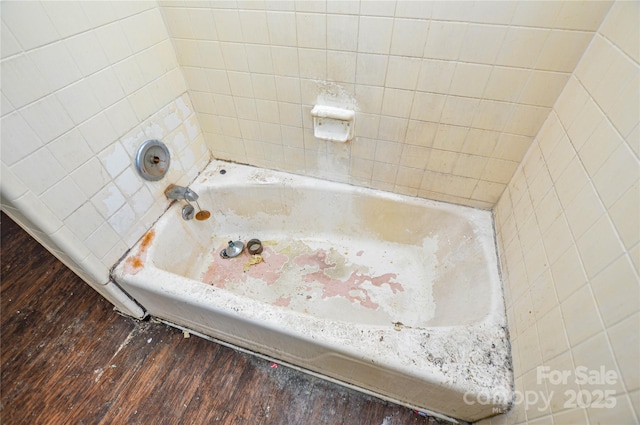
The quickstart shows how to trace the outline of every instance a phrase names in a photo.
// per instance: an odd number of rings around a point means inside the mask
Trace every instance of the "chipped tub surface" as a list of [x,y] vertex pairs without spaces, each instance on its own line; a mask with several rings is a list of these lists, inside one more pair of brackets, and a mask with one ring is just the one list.
[[[117,282],[154,316],[351,384],[403,404],[471,422],[505,410],[511,402],[512,376],[505,316],[490,212],[214,160],[191,186],[200,196],[199,205],[213,213],[208,221],[183,221],[178,202],[168,210],[112,273]],[[246,241],[258,237],[265,248],[258,258],[245,252],[233,259],[222,259],[219,254],[231,240]]]

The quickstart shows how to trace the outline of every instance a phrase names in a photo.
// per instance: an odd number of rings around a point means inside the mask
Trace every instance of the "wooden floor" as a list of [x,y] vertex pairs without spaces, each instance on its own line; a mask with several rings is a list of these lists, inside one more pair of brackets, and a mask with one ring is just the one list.
[[382,401],[285,367],[272,368],[271,363],[194,336],[186,339],[181,331],[153,321],[139,321],[117,314],[108,303],[2,213],[1,220],[1,283],[0,287],[1,351],[1,385],[0,424],[271,424],[304,425],[327,424],[436,424],[436,419],[418,416],[409,409]]

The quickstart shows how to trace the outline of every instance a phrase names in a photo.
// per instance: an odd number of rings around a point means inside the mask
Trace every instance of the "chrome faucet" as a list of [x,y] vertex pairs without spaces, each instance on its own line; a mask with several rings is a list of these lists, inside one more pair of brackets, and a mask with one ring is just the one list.
[[182,218],[185,220],[191,220],[195,215],[195,208],[188,202],[192,201],[197,203],[197,199],[199,198],[198,194],[194,191],[186,187],[179,186],[174,184],[170,184],[164,191],[166,197],[170,200],[184,200],[188,203],[182,209]]
[[179,186],[174,184],[170,184],[164,191],[166,197],[171,200],[178,200],[195,201],[199,198],[198,194],[194,191],[186,187]]

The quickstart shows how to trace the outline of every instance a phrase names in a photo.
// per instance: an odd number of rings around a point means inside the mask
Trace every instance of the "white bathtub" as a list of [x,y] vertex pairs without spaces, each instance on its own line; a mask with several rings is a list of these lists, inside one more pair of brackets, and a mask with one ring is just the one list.
[[[354,386],[409,407],[471,422],[506,410],[511,402],[512,376],[505,314],[490,212],[229,163],[213,161],[190,187],[200,195],[199,204],[213,214],[207,221],[181,219],[182,202],[175,202],[113,271],[113,278],[153,316]],[[230,240],[248,241],[254,237],[263,241],[262,263],[252,264],[246,250],[238,258],[224,259],[218,254]]]

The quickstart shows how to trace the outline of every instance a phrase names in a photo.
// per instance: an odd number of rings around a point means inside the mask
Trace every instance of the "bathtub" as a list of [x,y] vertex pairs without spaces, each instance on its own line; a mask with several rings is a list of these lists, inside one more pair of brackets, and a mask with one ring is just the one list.
[[[112,278],[154,317],[314,373],[394,402],[452,420],[475,421],[507,410],[512,400],[513,382],[502,288],[498,269],[491,212],[213,160],[190,187],[200,195],[199,205],[212,213],[208,221],[183,220],[180,213],[185,202],[175,202],[157,222],[112,270]],[[219,253],[231,241],[261,239],[263,250],[259,257],[250,256],[246,250],[237,258],[223,259]]]

